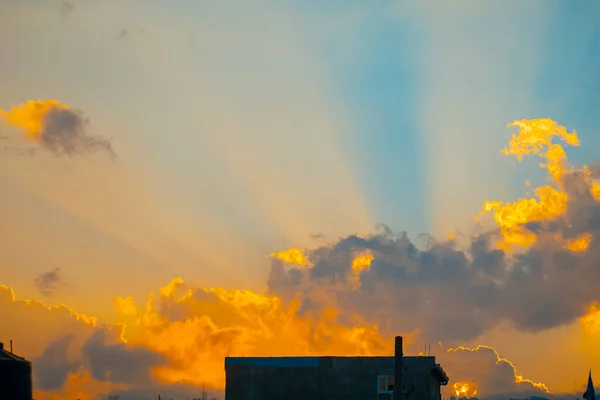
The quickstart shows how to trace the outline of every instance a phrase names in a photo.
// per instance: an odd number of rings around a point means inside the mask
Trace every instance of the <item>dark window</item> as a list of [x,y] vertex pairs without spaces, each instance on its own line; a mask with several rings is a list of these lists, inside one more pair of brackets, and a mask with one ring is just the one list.
[[392,375],[381,375],[379,376],[378,377],[378,393],[392,393],[394,388],[394,376]]
[[379,379],[379,392],[385,392],[387,388],[387,380],[385,376],[380,376]]
[[389,391],[393,391],[394,387],[394,376],[388,376],[387,379],[387,390]]

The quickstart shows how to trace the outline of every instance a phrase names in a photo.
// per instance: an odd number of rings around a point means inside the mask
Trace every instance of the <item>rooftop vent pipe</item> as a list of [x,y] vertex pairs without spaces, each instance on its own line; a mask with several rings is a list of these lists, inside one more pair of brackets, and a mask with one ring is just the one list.
[[402,336],[396,336],[395,339],[395,347],[394,370],[394,381],[393,400],[403,400],[403,393],[402,389],[403,375],[404,366],[403,361],[403,340]]

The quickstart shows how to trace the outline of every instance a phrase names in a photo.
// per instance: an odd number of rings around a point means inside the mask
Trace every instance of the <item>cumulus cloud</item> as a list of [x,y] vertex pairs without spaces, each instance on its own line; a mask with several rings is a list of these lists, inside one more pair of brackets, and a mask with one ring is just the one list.
[[49,111],[44,118],[44,122],[43,129],[40,135],[42,145],[53,153],[71,155],[79,153],[85,153],[97,151],[105,151],[114,156],[114,152],[110,141],[88,133],[87,128],[89,121],[80,110],[64,109],[53,108]]
[[[593,231],[593,241],[588,252],[576,253],[541,241],[525,253],[512,255],[493,247],[490,234],[474,237],[468,249],[461,251],[453,241],[439,242],[421,250],[404,234],[379,233],[365,238],[350,235],[331,246],[324,246],[311,251],[308,257],[315,266],[311,269],[296,267],[285,268],[280,260],[272,260],[269,278],[269,291],[288,300],[300,293],[304,310],[320,311],[332,304],[348,319],[356,313],[374,318],[380,326],[390,326],[393,331],[420,330],[424,336],[433,340],[465,340],[474,338],[504,321],[511,321],[517,328],[528,331],[538,331],[570,323],[585,313],[587,304],[600,300],[600,293],[594,288],[600,274],[597,267],[600,256],[595,245],[597,231]],[[352,284],[352,259],[365,250],[369,250],[374,257],[369,268],[361,271],[359,288]],[[572,211],[575,215],[591,215],[600,212],[599,206],[590,204],[590,208],[578,208]],[[327,295],[328,303],[312,300]],[[580,228],[588,233],[591,227],[589,222]],[[552,231],[543,230],[543,235],[552,235]],[[559,299],[555,293],[562,293]]]
[[35,398],[52,400],[67,398],[95,399],[117,390],[125,390],[133,385],[144,386],[154,384],[150,369],[165,361],[162,356],[144,347],[123,343],[123,325],[99,325],[96,319],[87,316],[65,306],[50,307],[37,300],[17,300],[11,288],[0,286],[0,313],[6,318],[19,324],[4,324],[0,329],[0,337],[15,337],[15,352],[33,362],[33,373]]
[[45,390],[56,390],[62,388],[66,382],[69,374],[77,372],[79,366],[77,362],[71,361],[68,357],[68,349],[73,339],[73,335],[66,335],[66,336],[58,338],[49,343],[41,356],[32,360],[35,370],[35,385],[38,389]]
[[[219,394],[224,386],[223,357],[234,355],[393,355],[393,338],[385,334],[386,328],[368,324],[369,315],[352,321],[332,307],[317,313],[314,308],[302,310],[300,303],[287,304],[277,297],[252,292],[221,288],[200,288],[188,286],[180,279],[175,279],[159,291],[158,296],[150,295],[145,307],[139,305],[130,297],[114,299],[121,323],[114,325],[99,325],[95,320],[65,307],[47,307],[42,302],[17,300],[9,288],[0,289],[0,312],[8,317],[19,314],[21,326],[18,330],[37,331],[42,325],[46,334],[20,338],[21,354],[33,359],[36,398],[51,400],[84,394],[81,398],[90,399],[110,395],[139,399],[158,394],[169,395],[174,398],[196,396],[205,383],[213,394]],[[464,380],[472,383],[486,399],[490,393],[537,394],[544,392],[543,387],[518,375],[514,365],[486,346],[476,349],[457,348],[437,355],[455,383]],[[405,333],[407,345],[414,346],[414,334]],[[0,335],[10,335],[6,327],[0,327]]]
[[52,292],[55,290],[62,279],[60,271],[60,268],[55,268],[53,270],[39,274],[34,280],[35,285],[40,293],[45,296],[51,296]]
[[79,154],[87,154],[100,151],[105,152],[114,157],[115,155],[110,141],[89,132],[89,120],[82,111],[71,108],[55,100],[37,101],[29,101],[14,107],[9,111],[0,109],[0,116],[10,125],[20,129],[28,140],[36,142],[43,148],[56,155],[66,155],[71,156]]
[[82,357],[86,366],[91,373],[92,377],[100,381],[110,381],[119,383],[140,385],[143,386],[152,382],[150,369],[166,361],[162,356],[142,347],[137,347],[127,346],[119,340],[114,343],[107,343],[110,333],[105,328],[95,330],[93,334],[82,348]]
[[[487,400],[491,395],[505,398],[513,397],[520,398],[527,398],[531,396],[537,396],[548,397],[549,389],[544,383],[535,382],[520,375],[511,361],[504,358],[492,347],[480,345],[474,348],[459,347],[448,349],[439,357],[446,371],[451,371],[451,381],[448,388],[451,395],[461,397],[465,395],[475,397],[482,394]],[[462,386],[466,384],[468,389]]]
[[[354,314],[366,316],[380,326],[388,326],[393,331],[418,331],[429,340],[458,342],[475,338],[502,323],[508,322],[521,331],[536,332],[568,324],[585,314],[589,304],[600,301],[600,294],[594,286],[600,277],[598,245],[600,218],[600,186],[596,180],[596,168],[569,169],[563,147],[551,141],[556,136],[571,145],[578,145],[578,137],[550,119],[516,121],[513,125],[520,127],[505,152],[520,157],[529,154],[538,154],[545,158],[549,179],[557,185],[537,188],[536,197],[521,199],[514,203],[486,202],[484,212],[492,212],[498,226],[468,238],[466,244],[455,239],[441,240],[430,239],[424,246],[418,246],[404,233],[395,233],[385,226],[376,234],[364,237],[350,235],[333,244],[307,251],[303,256],[309,261],[297,266],[294,260],[282,258],[272,261],[268,284],[270,292],[286,299],[300,299],[302,311],[320,311],[326,307],[338,309],[342,320],[350,320]],[[357,270],[355,260],[366,251],[371,255],[370,261]],[[280,261],[289,263],[285,268]]]

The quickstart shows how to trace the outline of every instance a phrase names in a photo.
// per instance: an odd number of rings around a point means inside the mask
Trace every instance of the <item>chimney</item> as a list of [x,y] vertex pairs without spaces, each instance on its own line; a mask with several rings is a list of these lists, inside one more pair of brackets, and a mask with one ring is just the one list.
[[403,400],[403,394],[402,390],[403,372],[404,367],[403,358],[403,339],[400,335],[395,338],[395,347],[394,370],[394,383],[393,400]]
[[4,349],[4,346],[2,342],[0,342],[0,351]]

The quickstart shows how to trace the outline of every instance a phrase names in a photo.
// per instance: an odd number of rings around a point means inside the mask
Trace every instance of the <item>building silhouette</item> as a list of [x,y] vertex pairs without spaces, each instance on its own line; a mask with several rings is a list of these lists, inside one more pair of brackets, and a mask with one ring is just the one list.
[[[225,400],[314,400],[320,399],[333,400],[392,400],[441,400],[441,386],[448,384],[449,378],[433,356],[404,357],[402,350],[402,337],[396,337],[396,351],[394,356],[360,357],[341,357],[333,356],[311,357],[225,357],[226,381]],[[402,382],[401,391],[399,386],[395,382]]]
[[4,344],[0,341],[0,399],[13,400],[32,400],[32,367],[31,363],[23,358],[19,357],[12,353],[12,340],[11,345],[8,351],[4,348]]

